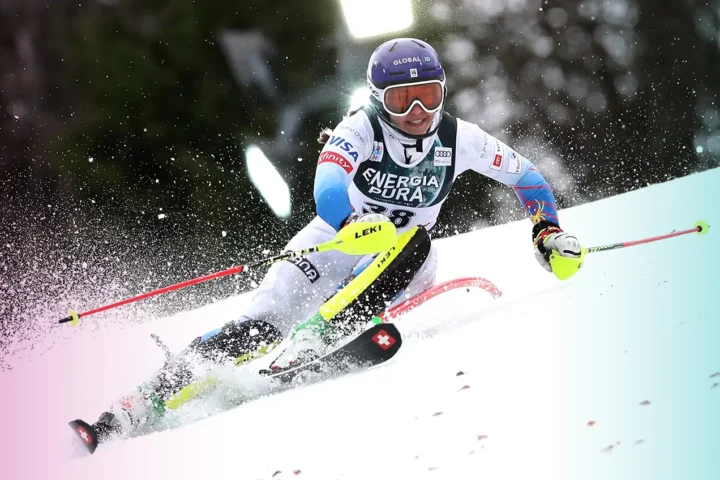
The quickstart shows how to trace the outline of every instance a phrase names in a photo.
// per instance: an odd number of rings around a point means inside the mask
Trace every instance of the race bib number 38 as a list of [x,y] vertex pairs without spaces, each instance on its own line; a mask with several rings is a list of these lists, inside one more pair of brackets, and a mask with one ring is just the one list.
[[326,151],[321,154],[318,161],[318,165],[324,163],[328,162],[337,164],[344,169],[347,173],[351,173],[353,168],[350,162],[344,157],[338,153]]

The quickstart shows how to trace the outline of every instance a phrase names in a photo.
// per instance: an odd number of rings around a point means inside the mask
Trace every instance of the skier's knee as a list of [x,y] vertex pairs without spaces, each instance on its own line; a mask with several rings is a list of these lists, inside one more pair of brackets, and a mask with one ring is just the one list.
[[[423,266],[430,253],[431,247],[431,240],[429,235],[423,227],[418,227],[401,238],[398,251],[393,258],[391,252],[381,253],[376,260],[376,268],[382,268],[381,272],[363,292],[350,302],[348,306],[338,313],[334,321],[350,325],[365,321],[382,311],[407,288]],[[383,255],[388,255],[391,259],[389,263],[383,264]]]
[[248,319],[243,321],[233,321],[214,331],[208,336],[198,337],[192,344],[193,348],[207,359],[218,361],[233,359],[254,351],[266,345],[283,340],[283,335],[279,328],[272,323],[262,320]]

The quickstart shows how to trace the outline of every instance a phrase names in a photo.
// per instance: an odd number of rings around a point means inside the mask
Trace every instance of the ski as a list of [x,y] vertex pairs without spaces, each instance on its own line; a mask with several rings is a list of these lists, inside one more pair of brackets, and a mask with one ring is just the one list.
[[290,382],[297,376],[305,372],[314,372],[326,375],[343,373],[355,368],[365,368],[383,363],[393,357],[397,352],[402,344],[402,340],[399,330],[391,323],[384,323],[373,326],[346,344],[323,356],[305,363],[296,366],[292,365],[281,370],[272,369],[268,370],[261,370],[261,374],[277,379],[283,382]]
[[[478,288],[487,292],[494,298],[502,297],[502,291],[490,281],[481,277],[463,277],[444,282],[429,288],[405,301],[379,314],[375,319],[375,323],[390,323],[404,314],[420,306],[425,302],[443,293],[460,288]],[[176,409],[213,388],[218,383],[212,376],[185,387],[170,399],[165,402],[167,407],[172,410]],[[244,364],[254,358],[246,354],[235,362],[239,365]],[[282,373],[270,369],[266,374],[270,375]],[[263,356],[268,351],[262,351]],[[317,363],[312,364],[317,368]]]
[[[324,356],[297,366],[290,366],[281,370],[262,370],[261,374],[288,382],[302,372],[309,371],[341,372],[352,366],[370,366],[381,363],[393,357],[399,348],[402,341],[398,329],[390,322],[406,313],[420,306],[427,301],[441,294],[454,289],[475,287],[485,291],[495,299],[502,297],[502,291],[490,281],[481,277],[465,277],[447,281],[429,288],[409,299],[380,314],[376,318],[376,325],[345,345]],[[382,331],[397,341],[378,356],[378,346],[374,339],[374,334]]]

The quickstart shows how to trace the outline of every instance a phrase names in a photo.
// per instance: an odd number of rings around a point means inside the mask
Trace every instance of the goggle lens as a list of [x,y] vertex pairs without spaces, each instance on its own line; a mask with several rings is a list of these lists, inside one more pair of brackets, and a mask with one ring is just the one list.
[[384,101],[385,107],[390,113],[398,115],[403,115],[408,114],[413,103],[417,100],[431,113],[439,109],[443,100],[443,91],[441,83],[433,83],[410,85],[396,86],[385,88]]

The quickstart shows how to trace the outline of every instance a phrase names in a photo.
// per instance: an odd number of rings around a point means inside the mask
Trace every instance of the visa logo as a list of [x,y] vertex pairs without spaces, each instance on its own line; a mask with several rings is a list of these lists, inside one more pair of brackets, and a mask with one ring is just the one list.
[[333,135],[328,142],[331,145],[338,147],[342,150],[346,152],[352,157],[356,163],[358,159],[358,153],[354,149],[353,145],[342,137]]

